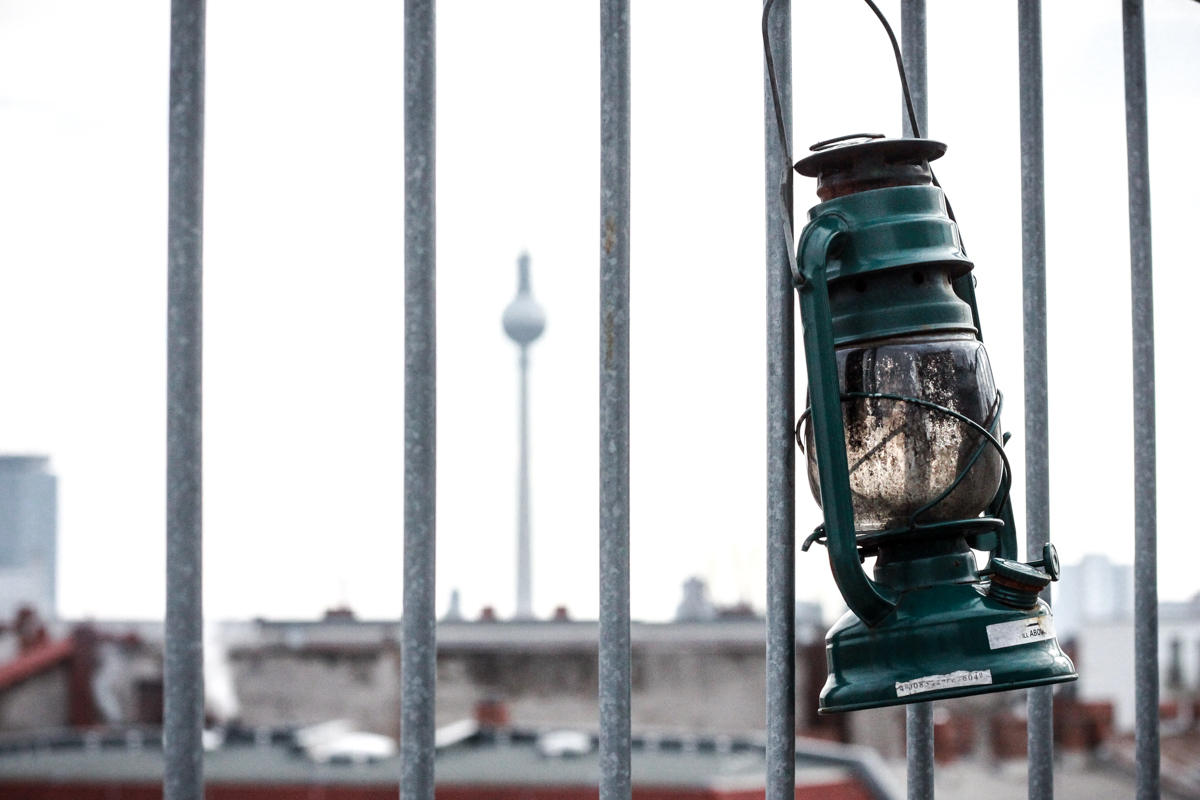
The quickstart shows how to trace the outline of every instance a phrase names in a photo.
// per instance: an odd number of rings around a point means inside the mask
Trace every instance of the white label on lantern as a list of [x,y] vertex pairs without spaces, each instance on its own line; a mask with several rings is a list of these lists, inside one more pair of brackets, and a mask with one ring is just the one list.
[[1009,622],[990,625],[986,629],[990,647],[993,650],[1048,640],[1056,638],[1052,616],[1047,615]]
[[986,670],[960,670],[948,674],[927,676],[908,681],[895,683],[898,698],[916,694],[972,686],[992,685],[992,675],[990,669]]

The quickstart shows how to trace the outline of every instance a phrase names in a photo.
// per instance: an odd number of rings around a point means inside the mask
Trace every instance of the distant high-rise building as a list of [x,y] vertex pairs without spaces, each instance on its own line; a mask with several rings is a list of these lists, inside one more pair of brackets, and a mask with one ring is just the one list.
[[1089,623],[1108,623],[1132,620],[1134,591],[1132,566],[1114,563],[1105,555],[1091,554],[1083,557],[1077,565],[1063,565],[1061,579],[1052,589],[1055,623],[1058,636],[1064,640],[1070,638],[1082,626]]
[[717,615],[717,610],[710,598],[706,580],[697,576],[693,576],[683,583],[683,598],[677,608],[675,619],[678,622],[694,622],[709,621],[715,619]]
[[49,458],[45,456],[0,456],[0,619],[11,619],[22,606],[34,607],[43,618],[54,618],[56,610],[57,479],[49,470]]

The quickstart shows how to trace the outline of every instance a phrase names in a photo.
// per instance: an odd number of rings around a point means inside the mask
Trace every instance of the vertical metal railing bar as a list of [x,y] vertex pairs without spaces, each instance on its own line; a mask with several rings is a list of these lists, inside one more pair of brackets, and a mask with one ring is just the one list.
[[[901,0],[901,48],[910,94],[921,135],[929,138],[928,111],[926,0]],[[931,800],[934,796],[934,763],[933,702],[906,705],[906,725],[907,795],[910,800]],[[905,138],[914,136],[903,98],[901,114]]]
[[599,409],[600,457],[600,618],[599,622],[600,800],[629,800],[631,796],[631,688],[632,666],[630,630],[630,490],[629,479],[630,429],[630,313],[630,25],[629,0],[601,0],[601,165]]
[[[792,230],[779,197],[792,167],[779,139],[770,79],[764,62],[767,346],[767,729],[767,800],[795,800],[796,671],[795,640],[795,446],[793,430],[795,415],[795,360],[794,293],[787,249],[792,241]],[[768,25],[772,56],[787,140],[792,142],[792,60],[790,0],[775,0],[769,11]],[[793,199],[785,193],[785,203]]]
[[[922,135],[928,138],[928,83],[926,23],[926,0],[901,0],[901,48],[910,95]],[[903,99],[901,113],[904,137],[909,138],[914,136]]]
[[934,730],[933,715],[934,705],[931,701],[906,705],[906,771],[908,800],[931,800],[934,796]]
[[402,676],[400,749],[402,760],[399,792],[402,800],[434,800],[434,747],[436,660],[435,597],[436,492],[435,139],[435,0],[405,0],[404,15],[405,303],[404,496],[404,570],[401,663]]
[[1144,7],[1142,0],[1123,0],[1123,36],[1130,235],[1133,357],[1135,561],[1135,643],[1136,800],[1157,800],[1160,793],[1159,701],[1156,511],[1156,431],[1151,219],[1149,171],[1147,91]]
[[164,799],[169,800],[200,800],[203,796],[202,743],[204,704],[202,624],[202,275],[205,0],[172,0],[169,95],[168,276],[167,541],[164,683]]
[[[1018,7],[1023,294],[1025,461],[1026,557],[1039,558],[1043,547],[1049,540],[1048,360],[1047,325],[1044,166],[1043,77],[1040,0],[1019,0]],[[1053,688],[1048,686],[1027,690],[1028,791],[1030,800],[1050,800],[1053,796]],[[1050,587],[1043,592],[1043,600],[1051,601]]]

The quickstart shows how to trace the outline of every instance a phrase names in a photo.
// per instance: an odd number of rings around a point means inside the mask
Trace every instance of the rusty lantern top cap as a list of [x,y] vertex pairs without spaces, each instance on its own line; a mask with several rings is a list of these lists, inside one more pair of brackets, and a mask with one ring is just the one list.
[[822,201],[870,190],[897,186],[932,185],[932,173],[928,163],[944,155],[948,146],[941,142],[925,139],[887,139],[869,133],[831,140],[813,145],[814,153],[796,163],[794,167],[801,175],[818,178],[817,195]]

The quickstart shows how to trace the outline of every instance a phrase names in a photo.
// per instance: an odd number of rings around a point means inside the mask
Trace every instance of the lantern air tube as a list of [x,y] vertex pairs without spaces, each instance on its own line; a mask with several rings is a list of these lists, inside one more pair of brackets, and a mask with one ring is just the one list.
[[845,222],[835,215],[826,215],[810,224],[805,230],[800,247],[800,269],[806,281],[799,289],[805,351],[810,354],[808,379],[813,396],[811,428],[824,449],[831,453],[832,463],[821,474],[823,496],[835,499],[825,509],[826,544],[833,573],[843,596],[852,612],[869,625],[876,624],[893,611],[897,600],[895,592],[872,581],[863,571],[855,538],[854,512],[851,504],[845,441],[839,399],[830,408],[829,397],[840,398],[825,268],[831,254],[837,253],[845,236]]

